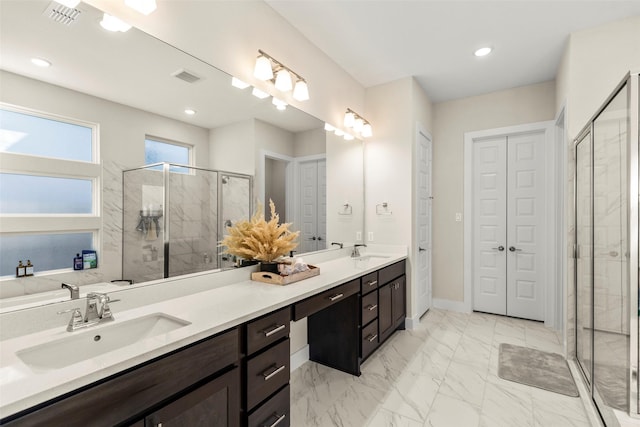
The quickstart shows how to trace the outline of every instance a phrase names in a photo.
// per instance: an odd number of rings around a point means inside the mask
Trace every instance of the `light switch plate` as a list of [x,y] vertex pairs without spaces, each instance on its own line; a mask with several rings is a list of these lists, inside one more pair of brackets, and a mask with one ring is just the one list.
[[368,241],[370,241],[370,242],[374,240],[373,232],[368,232]]
[[462,220],[462,213],[458,212],[456,213],[455,214],[455,221],[457,222],[461,222]]
[[356,241],[361,241],[362,239],[362,233],[361,231],[357,231],[356,234]]

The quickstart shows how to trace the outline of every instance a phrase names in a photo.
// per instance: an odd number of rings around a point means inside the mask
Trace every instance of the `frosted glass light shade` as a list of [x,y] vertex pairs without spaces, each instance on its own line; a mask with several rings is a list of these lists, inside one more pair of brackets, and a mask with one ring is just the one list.
[[145,15],[149,15],[151,13],[156,10],[157,6],[156,4],[156,0],[125,0],[125,5]]
[[244,89],[250,86],[249,84],[235,77],[232,77],[232,86],[233,86],[240,89]]
[[252,94],[257,97],[257,98],[262,99],[266,98],[270,96],[269,94],[254,87],[252,91]]
[[324,128],[325,131],[331,132],[335,131],[335,127],[328,123],[325,123]]
[[346,133],[345,132],[344,139],[344,140],[351,141],[349,140],[354,140],[354,136],[350,134]]
[[369,123],[365,123],[362,128],[362,129],[361,133],[362,137],[371,137],[372,135],[372,127]]
[[338,129],[334,129],[336,130],[334,132],[336,136],[343,136],[345,134],[342,130]]
[[275,87],[280,91],[285,92],[290,91],[293,87],[291,76],[289,72],[285,69],[280,69],[276,74]]
[[128,31],[131,27],[131,25],[127,24],[121,20],[117,18],[106,13],[104,13],[103,18],[100,22],[100,25],[105,29],[109,31],[116,32],[124,32]]
[[309,95],[307,83],[303,80],[298,80],[295,85],[293,93],[293,98],[299,101],[305,101],[309,99]]
[[273,78],[273,72],[270,59],[262,55],[256,59],[254,71],[254,76],[259,79],[264,81],[269,80]]
[[288,104],[285,102],[281,100],[274,97],[272,100],[272,104],[276,106],[277,109],[282,111],[285,110]]
[[364,120],[361,118],[357,118],[354,122],[353,128],[355,132],[359,133],[361,132],[364,125]]
[[355,120],[355,116],[353,112],[348,111],[345,113],[344,120],[344,126],[350,128],[354,126]]

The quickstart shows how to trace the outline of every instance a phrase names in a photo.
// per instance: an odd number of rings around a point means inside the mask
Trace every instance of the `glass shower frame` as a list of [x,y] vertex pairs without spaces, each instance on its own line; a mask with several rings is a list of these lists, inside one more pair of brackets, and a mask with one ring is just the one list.
[[[132,280],[136,282],[152,280],[199,272],[208,272],[233,267],[235,262],[226,262],[218,243],[222,238],[230,218],[234,221],[241,219],[249,219],[253,211],[253,177],[245,174],[209,169],[173,163],[157,163],[123,171],[123,230],[122,234],[123,248],[122,260],[123,268],[123,279]],[[178,248],[186,245],[176,239],[184,239],[184,234],[179,232],[179,228],[190,228],[201,228],[216,237],[205,243],[206,248],[195,248],[198,242],[193,242],[194,248],[191,249],[198,261],[189,266],[190,253],[182,254]],[[196,190],[175,185],[176,178],[199,175],[204,174],[208,187],[208,196],[203,194],[201,199],[190,197]],[[241,182],[241,206],[229,207],[224,198],[226,182]],[[155,234],[157,245],[140,245],[141,247],[152,246],[156,251],[142,254],[140,248],[130,246],[131,240],[147,240],[146,235],[149,225]],[[140,198],[127,199],[132,185],[140,185]],[[137,172],[148,174],[132,184],[127,176]],[[152,197],[144,197],[144,185],[154,187]],[[175,214],[177,207],[181,212],[184,223],[180,223],[180,215]],[[135,233],[142,233],[141,237],[131,234],[136,223]],[[228,220],[224,222],[223,213]],[[177,251],[172,250],[172,244]],[[177,269],[179,263],[182,267]]]
[[[621,280],[623,291],[622,303],[623,323],[628,320],[629,344],[625,351],[628,356],[626,376],[628,405],[625,411],[634,418],[640,418],[639,386],[637,378],[639,346],[638,332],[639,328],[638,296],[639,240],[639,177],[638,153],[640,142],[639,129],[640,107],[639,77],[637,73],[628,73],[589,121],[574,141],[576,152],[576,175],[574,196],[576,209],[574,221],[576,237],[574,281],[576,287],[575,294],[576,314],[581,310],[579,297],[580,279],[578,270],[580,253],[579,242],[585,239],[580,239],[579,220],[580,201],[578,195],[578,178],[580,163],[579,149],[580,144],[590,144],[591,165],[592,171],[595,167],[594,154],[594,133],[596,121],[620,93],[626,94],[626,151],[620,154],[626,156],[626,165],[621,166],[621,174],[627,175],[625,183],[626,205],[626,225],[626,234],[621,238],[627,240],[622,247],[628,255],[628,262],[621,274]],[[597,328],[594,308],[592,306],[591,360],[586,362],[591,364],[590,369],[585,369],[584,361],[577,360],[592,398],[605,422],[613,424],[614,414],[598,391],[598,373],[594,371],[595,361],[595,335],[593,330]],[[594,236],[593,213],[594,206],[593,195],[594,177],[593,172],[590,178],[592,189],[591,197],[592,221],[590,233],[592,266],[595,261],[593,255]],[[580,320],[576,315],[576,354],[579,354],[579,336]],[[593,305],[594,297],[594,283],[595,274],[592,267],[591,278],[591,300]],[[624,301],[624,291],[627,291],[627,301]],[[626,309],[628,318],[624,319]]]

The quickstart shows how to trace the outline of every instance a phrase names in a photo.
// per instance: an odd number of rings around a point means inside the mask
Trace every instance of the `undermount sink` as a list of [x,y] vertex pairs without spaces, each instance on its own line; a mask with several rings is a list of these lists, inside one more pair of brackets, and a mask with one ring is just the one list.
[[369,255],[364,255],[357,257],[353,258],[357,261],[368,261],[374,259],[385,259],[390,258],[390,256],[384,255],[376,255],[373,254]]
[[134,319],[120,322],[116,321],[106,326],[99,326],[79,332],[73,332],[61,339],[44,343],[15,352],[19,359],[32,369],[42,371],[62,368],[118,349],[138,342],[144,339],[167,333],[190,324],[190,322],[162,313],[155,313]]

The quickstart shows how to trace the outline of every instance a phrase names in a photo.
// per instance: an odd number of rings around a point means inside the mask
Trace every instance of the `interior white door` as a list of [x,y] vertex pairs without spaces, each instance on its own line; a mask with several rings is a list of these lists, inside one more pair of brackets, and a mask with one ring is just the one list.
[[417,172],[416,192],[417,240],[418,247],[416,276],[417,280],[417,313],[420,317],[430,308],[432,295],[431,289],[432,269],[431,265],[432,253],[431,225],[432,221],[432,185],[431,181],[432,159],[432,143],[431,138],[422,132],[418,132],[418,138],[416,150]]
[[545,234],[545,200],[544,187],[545,181],[544,148],[545,138],[543,132],[508,135],[507,162],[508,167],[507,208],[507,315],[540,321],[544,321],[544,270],[545,258],[543,253]]
[[473,148],[473,218],[472,222],[473,258],[473,310],[506,315],[506,292],[507,268],[506,245],[507,223],[506,212],[506,158],[506,137],[502,136],[474,141]]
[[544,132],[531,132],[476,140],[473,144],[473,279],[473,310],[536,320],[544,321],[544,286],[545,258],[542,250],[545,246],[544,217],[546,204],[544,190],[545,176],[544,151],[545,137]]
[[299,163],[300,201],[300,234],[298,250],[299,253],[311,252],[326,248],[326,159],[304,161]]

